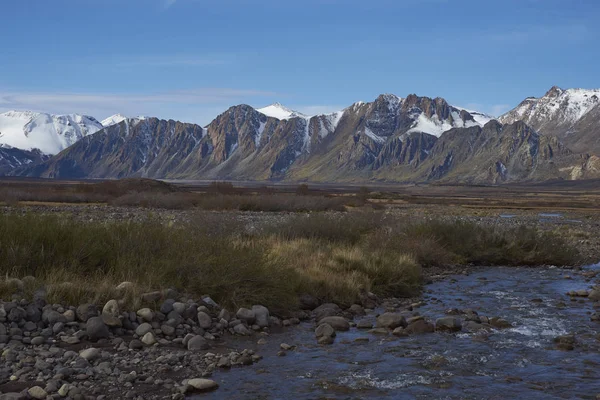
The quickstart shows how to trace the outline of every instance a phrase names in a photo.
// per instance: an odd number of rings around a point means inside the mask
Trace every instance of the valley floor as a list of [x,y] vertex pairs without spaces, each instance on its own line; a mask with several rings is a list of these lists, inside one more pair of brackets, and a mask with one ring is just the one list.
[[[552,396],[596,397],[597,363],[593,356],[600,348],[598,268],[588,266],[600,261],[600,195],[594,187],[497,188],[405,186],[387,190],[377,188],[309,186],[309,194],[293,185],[276,188],[288,207],[306,207],[305,197],[327,198],[327,204],[310,201],[324,212],[241,211],[237,199],[225,210],[201,202],[204,209],[175,201],[176,209],[156,208],[149,203],[122,207],[100,196],[93,201],[69,202],[30,197],[23,190],[0,208],[2,253],[0,291],[0,399],[60,397],[91,398],[181,399],[191,396],[215,398],[295,398],[438,397],[459,398],[467,387],[476,398],[491,386],[502,392],[528,393],[531,399]],[[271,196],[261,184],[238,193],[217,194],[230,202],[230,196]],[[212,186],[185,183],[186,195],[203,196]],[[395,375],[378,366],[382,359],[406,373]],[[190,261],[220,266],[216,271],[186,264]],[[345,211],[337,211],[331,199],[343,199]],[[553,382],[566,373],[570,382]],[[100,277],[92,268],[104,270]]]

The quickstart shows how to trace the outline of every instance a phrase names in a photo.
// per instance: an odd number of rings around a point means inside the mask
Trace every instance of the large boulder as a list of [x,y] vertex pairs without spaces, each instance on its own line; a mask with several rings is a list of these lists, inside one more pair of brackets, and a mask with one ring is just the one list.
[[254,324],[256,317],[255,312],[252,310],[245,308],[241,308],[237,311],[236,316],[237,318],[245,322],[249,325],[250,325]]
[[102,314],[107,314],[113,317],[118,318],[120,314],[119,306],[117,300],[111,299],[104,306],[102,310]]
[[318,323],[319,325],[323,324],[327,324],[331,326],[334,330],[339,331],[347,331],[350,329],[350,325],[348,321],[344,318],[339,316],[328,316],[330,317],[325,317],[321,319]]
[[187,341],[187,349],[191,351],[197,351],[206,350],[210,347],[209,346],[207,342],[203,337],[199,335],[195,335]]
[[92,317],[87,320],[86,325],[86,334],[90,340],[96,340],[109,337],[110,333],[108,328],[101,317]]
[[326,303],[321,305],[313,310],[313,314],[316,320],[318,321],[325,317],[334,316],[338,316],[342,314],[342,310],[337,304],[331,303]]
[[316,328],[315,332],[315,336],[318,338],[324,336],[329,336],[334,337],[336,336],[336,332],[334,328],[330,325],[327,323],[322,323]]
[[434,332],[434,327],[432,323],[423,319],[419,319],[414,321],[407,325],[405,329],[406,333],[411,334],[419,334],[430,333]]
[[398,327],[406,327],[407,325],[405,318],[401,315],[396,313],[387,312],[378,316],[376,326],[379,328],[385,328],[393,330]]
[[269,319],[270,315],[269,310],[265,307],[261,305],[256,305],[252,306],[252,308],[253,313],[254,311],[255,317],[255,324],[259,326],[260,328],[264,328],[269,326]]

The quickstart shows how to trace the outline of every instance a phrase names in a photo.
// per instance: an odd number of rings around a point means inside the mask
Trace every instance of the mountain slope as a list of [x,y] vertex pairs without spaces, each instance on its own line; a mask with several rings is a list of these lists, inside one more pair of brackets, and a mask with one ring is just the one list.
[[82,138],[98,131],[104,127],[97,120],[92,117],[74,114],[68,115],[55,115],[25,111],[11,111],[0,114],[0,144],[27,151],[37,149],[46,154],[55,154],[70,146]]
[[523,121],[542,134],[558,137],[572,150],[578,152],[590,152],[600,155],[600,99],[600,89],[564,89],[554,86],[541,98],[527,98],[515,108],[499,118],[502,123],[511,123],[517,121]]
[[24,175],[52,178],[100,178],[147,177],[163,177],[168,175],[170,171],[180,165],[189,155],[198,150],[203,134],[202,128],[197,125],[149,118],[144,120],[134,119],[127,119],[84,138],[50,159],[30,168]]
[[[25,167],[24,175],[67,178],[119,178],[129,176],[180,179],[283,180],[294,181],[354,181],[379,180],[399,182],[432,181],[475,183],[493,183],[542,180],[558,178],[571,179],[600,177],[600,160],[597,156],[577,153],[568,148],[559,137],[541,133],[520,120],[504,124],[485,115],[449,105],[444,99],[410,95],[404,98],[385,93],[369,103],[359,102],[339,112],[311,117],[273,114],[283,118],[275,118],[247,105],[233,106],[214,119],[207,127],[153,118],[123,120],[81,140],[59,154],[34,166]],[[597,110],[591,106],[577,122],[581,124],[597,124]],[[585,135],[579,139],[581,143],[590,138]],[[519,111],[518,116],[523,118],[527,111]]]
[[0,145],[0,176],[11,175],[19,171],[25,170],[29,166],[45,161],[51,157],[37,150],[23,150],[4,145]]

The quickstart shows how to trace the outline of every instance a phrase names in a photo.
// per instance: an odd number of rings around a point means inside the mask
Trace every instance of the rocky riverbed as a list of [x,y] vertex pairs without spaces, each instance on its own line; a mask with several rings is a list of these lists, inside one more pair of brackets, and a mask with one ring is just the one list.
[[[118,298],[108,302],[101,308],[87,303],[76,307],[46,304],[41,291],[29,302],[18,298],[0,304],[0,399],[57,398],[90,399],[182,399],[189,395],[212,398],[397,398],[401,396],[424,398],[494,398],[519,397],[536,398],[596,398],[600,393],[600,355],[599,288],[600,268],[594,266],[575,271],[555,268],[482,268],[451,276],[428,285],[421,299],[390,299],[381,301],[371,294],[364,294],[361,303],[344,309],[334,304],[320,304],[308,295],[301,299],[304,310],[282,320],[260,305],[231,312],[218,306],[208,296],[198,300],[186,299],[173,291],[145,293],[144,300],[158,305],[131,311],[123,310]],[[21,283],[14,281],[17,293]]]

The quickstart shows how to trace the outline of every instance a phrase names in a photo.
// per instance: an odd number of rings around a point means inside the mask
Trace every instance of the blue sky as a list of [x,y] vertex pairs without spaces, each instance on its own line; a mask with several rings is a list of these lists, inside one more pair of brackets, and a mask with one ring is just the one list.
[[450,103],[498,115],[517,104],[527,96],[542,96],[551,86],[600,88],[598,69],[600,58],[600,0],[584,0],[210,0],[2,0],[0,31],[0,110],[27,109],[57,113],[84,112],[101,119],[118,112],[128,115],[149,115],[205,124],[230,105],[242,103],[261,106],[277,101],[309,114],[337,110],[359,100],[370,101],[381,93],[393,93],[402,97],[411,94],[445,97]]

